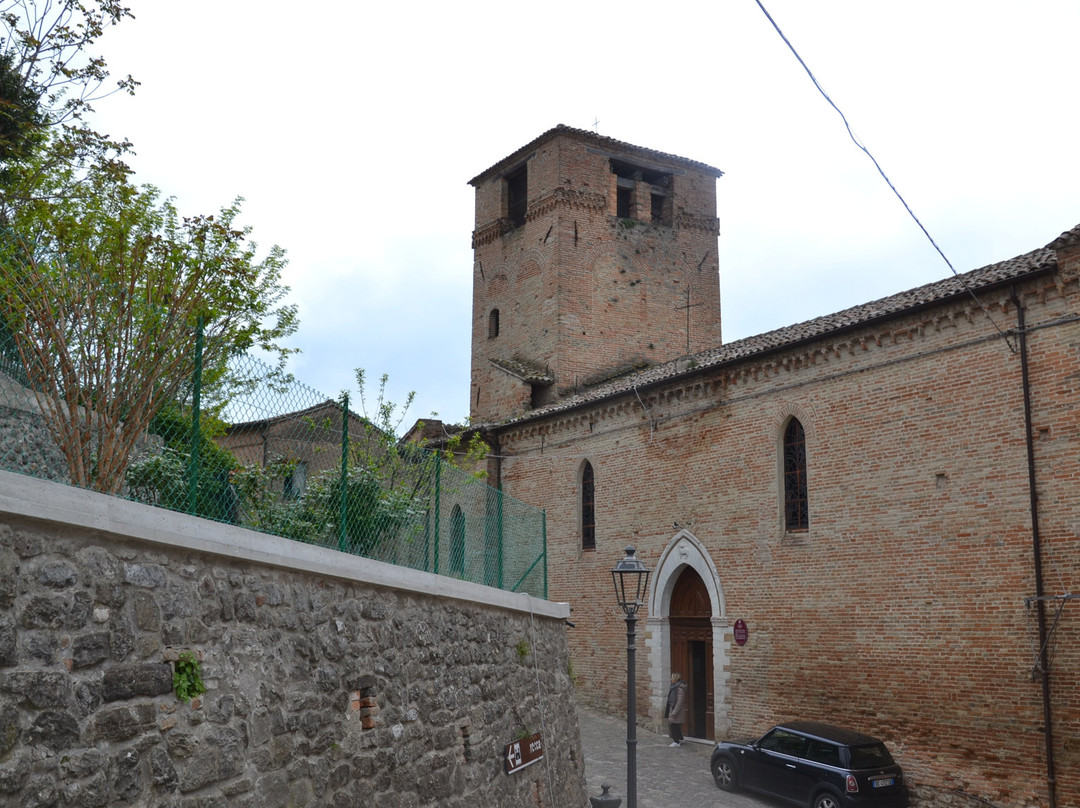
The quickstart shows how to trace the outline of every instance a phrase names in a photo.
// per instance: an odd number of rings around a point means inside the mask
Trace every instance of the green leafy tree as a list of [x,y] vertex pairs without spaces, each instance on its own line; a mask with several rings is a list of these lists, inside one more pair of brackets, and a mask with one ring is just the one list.
[[131,144],[96,131],[88,122],[95,101],[116,92],[133,93],[138,83],[129,75],[113,83],[105,59],[96,52],[97,41],[109,28],[133,16],[130,9],[113,0],[0,0],[0,226],[10,222],[14,208],[45,193],[57,193],[65,188],[41,184],[41,174],[52,172],[60,165],[76,168],[93,164],[121,179],[131,173],[124,160]]
[[280,345],[297,327],[295,306],[281,303],[289,288],[280,283],[286,255],[276,246],[260,259],[249,229],[236,227],[240,199],[214,216],[180,217],[171,200],[163,200],[152,186],[136,187],[107,166],[93,165],[81,171],[56,163],[40,174],[36,198],[14,207],[8,228],[0,232],[0,313],[14,336],[21,361],[37,393],[47,424],[67,460],[71,483],[111,493],[120,491],[131,453],[152,419],[166,403],[176,401],[190,384],[197,328],[204,334],[204,363],[220,376],[228,356],[257,347],[278,355],[279,368],[290,351]]
[[359,368],[355,372],[363,416],[358,433],[351,433],[346,474],[326,472],[313,481],[310,499],[329,515],[330,527],[339,538],[343,535],[350,548],[365,555],[379,556],[382,548],[421,530],[425,508],[426,486],[430,484],[431,474],[425,467],[426,458],[417,446],[399,446],[396,434],[407,415],[416,393],[410,392],[401,406],[387,398],[386,389],[389,378],[386,373],[380,377],[374,412],[369,415],[365,371]]
[[134,93],[138,82],[128,75],[110,86],[107,60],[95,52],[97,41],[109,28],[132,16],[132,11],[114,0],[0,0],[0,164],[26,157],[28,145],[42,143],[35,137],[42,129],[54,130],[54,145],[64,143],[64,148],[54,148],[52,156],[78,160],[111,152],[118,155],[130,146],[94,131],[87,121],[96,100],[117,92]]
[[296,469],[296,462],[281,457],[272,459],[266,466],[250,465],[237,469],[232,476],[232,483],[237,499],[237,522],[252,529],[300,541],[317,542],[325,537],[328,520],[319,500],[308,495],[294,500],[283,494],[283,483]]
[[[132,497],[148,504],[184,511],[206,518],[233,523],[238,522],[240,517],[239,496],[231,477],[240,464],[234,454],[221,446],[213,439],[226,431],[226,425],[212,412],[202,412],[199,428],[194,438],[197,442],[196,463],[192,469],[192,413],[175,402],[168,402],[154,416],[147,428],[148,434],[160,437],[163,444],[163,452],[142,457],[131,464],[126,471],[126,487]],[[195,482],[195,499],[191,501],[192,474]]]
[[106,85],[110,74],[105,58],[92,52],[98,40],[108,28],[134,16],[130,9],[113,0],[0,0],[0,52],[7,54],[9,67],[20,80],[21,86],[36,102],[40,123],[53,126],[84,121],[96,100],[119,91],[132,93],[138,83],[129,75],[117,81],[113,88]]
[[[24,158],[30,154],[37,140],[37,134],[45,123],[38,106],[38,96],[26,84],[13,66],[14,56],[11,52],[0,52],[0,166]],[[4,167],[0,172],[0,184],[10,180],[9,172]]]

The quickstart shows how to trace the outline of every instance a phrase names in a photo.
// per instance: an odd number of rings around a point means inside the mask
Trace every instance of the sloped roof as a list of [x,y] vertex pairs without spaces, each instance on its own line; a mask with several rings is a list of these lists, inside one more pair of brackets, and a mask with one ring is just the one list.
[[1055,250],[1071,247],[1080,244],[1080,224],[1075,227],[1064,232],[1056,239],[1048,245],[1048,248]]
[[547,368],[531,361],[519,358],[511,359],[490,359],[491,364],[529,383],[550,384],[554,382],[554,378]]
[[724,172],[707,164],[652,149],[631,144],[590,131],[578,129],[559,124],[510,154],[470,180],[469,184],[475,186],[493,174],[512,166],[544,143],[560,136],[566,136],[587,142],[596,147],[628,156],[637,156],[641,159],[681,164],[698,171],[720,177]]
[[[1057,265],[1055,249],[1042,248],[1020,256],[834,313],[722,345],[690,356],[662,363],[579,392],[547,406],[530,411],[501,425],[510,425],[558,413],[644,387],[773,352],[791,348],[803,343],[911,312],[974,292],[1007,284],[1025,276],[1054,269]],[[1052,243],[1056,244],[1071,233],[1080,238],[1080,225]]]
[[[263,418],[240,422],[235,422],[228,425],[227,432],[231,432],[242,429],[263,428],[272,424],[299,420],[326,412],[341,413],[341,404],[331,399],[327,399],[322,402],[303,409]],[[368,419],[349,409],[349,419],[363,423],[370,423]]]

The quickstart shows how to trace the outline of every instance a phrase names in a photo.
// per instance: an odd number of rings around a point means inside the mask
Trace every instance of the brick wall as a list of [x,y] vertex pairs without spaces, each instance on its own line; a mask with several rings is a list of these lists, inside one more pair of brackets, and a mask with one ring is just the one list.
[[[983,308],[969,298],[676,380],[498,430],[504,490],[547,511],[552,597],[572,604],[571,654],[584,696],[618,711],[624,703],[622,677],[611,675],[625,664],[624,626],[613,599],[609,571],[629,543],[653,569],[681,530],[692,534],[709,555],[719,596],[714,642],[727,666],[716,674],[716,722],[719,735],[755,733],[784,718],[820,718],[862,730],[886,739],[908,774],[920,805],[1042,806],[1047,798],[1041,679],[1033,670],[1038,643],[1033,610],[1024,605],[1035,589],[1020,355],[998,333],[1017,324],[1008,289],[978,292]],[[1057,274],[1028,282],[1019,289],[1029,328],[1034,447],[1046,587],[1049,594],[1080,590],[1079,421],[1077,407],[1080,349],[1077,276]],[[1049,601],[1049,612],[1064,605],[1052,638],[1051,696],[1059,805],[1080,804],[1080,608],[1077,601]],[[810,530],[788,533],[782,523],[780,445],[785,423],[794,415],[807,430]],[[658,643],[667,615],[654,610],[639,649],[638,703],[644,716],[659,721],[665,678]],[[578,469],[586,457],[596,471],[596,551],[580,550]],[[745,647],[733,643],[730,626],[741,617],[751,632]],[[651,606],[665,603],[654,579]]]
[[[720,343],[720,303],[717,277],[715,169],[575,130],[553,130],[531,147],[520,151],[472,182],[476,187],[476,229],[473,234],[474,252],[472,415],[477,421],[499,421],[523,409],[504,409],[508,403],[492,379],[488,359],[524,359],[551,370],[557,394],[567,394],[580,386],[633,367],[669,360],[687,352],[687,302],[690,306],[689,350],[695,351]],[[616,215],[616,175],[611,171],[614,156],[652,167],[670,176],[671,222],[654,224],[648,207],[637,206],[628,218]],[[507,220],[505,173],[527,163],[529,204],[526,224],[511,230]],[[491,338],[488,325],[492,309],[500,311],[500,335]]]

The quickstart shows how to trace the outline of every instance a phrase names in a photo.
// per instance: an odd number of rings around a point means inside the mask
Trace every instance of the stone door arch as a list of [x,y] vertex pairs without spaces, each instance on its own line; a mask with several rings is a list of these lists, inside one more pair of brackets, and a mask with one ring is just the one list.
[[726,729],[727,666],[730,632],[725,630],[725,608],[722,588],[716,568],[703,544],[687,530],[682,530],[672,538],[656,565],[646,624],[648,631],[646,640],[654,716],[666,732],[663,712],[672,671],[677,670],[687,679],[692,699],[691,710],[686,727],[688,737],[715,739],[717,728]]
[[670,645],[671,670],[680,672],[687,685],[688,707],[683,732],[687,737],[714,739],[715,731],[712,655],[712,632],[710,602],[704,583],[696,570],[684,565],[675,583],[669,605]]

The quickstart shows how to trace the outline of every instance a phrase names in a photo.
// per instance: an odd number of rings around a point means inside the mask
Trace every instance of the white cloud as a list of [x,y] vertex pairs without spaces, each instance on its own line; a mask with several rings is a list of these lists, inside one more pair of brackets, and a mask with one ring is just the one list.
[[[102,127],[136,142],[138,176],[177,196],[182,211],[202,212],[246,196],[245,217],[260,244],[279,243],[290,252],[289,280],[302,313],[297,377],[332,396],[351,383],[353,367],[391,374],[393,399],[415,388],[417,417],[433,409],[454,420],[467,412],[473,200],[467,180],[558,122],[600,133],[708,163],[728,172],[718,183],[721,274],[726,340],[797,322],[945,276],[948,271],[753,2],[586,3],[558,0],[534,7],[493,2],[329,3],[307,8],[262,0],[189,0],[185,4],[135,3],[135,16],[104,38],[103,49],[115,74],[131,72],[143,82],[135,98],[114,98],[100,105]],[[974,268],[1041,246],[1080,220],[1074,80],[1080,73],[1080,7],[1068,0],[1026,3],[920,0],[887,5],[856,0],[769,0],[768,9],[959,271]]]

